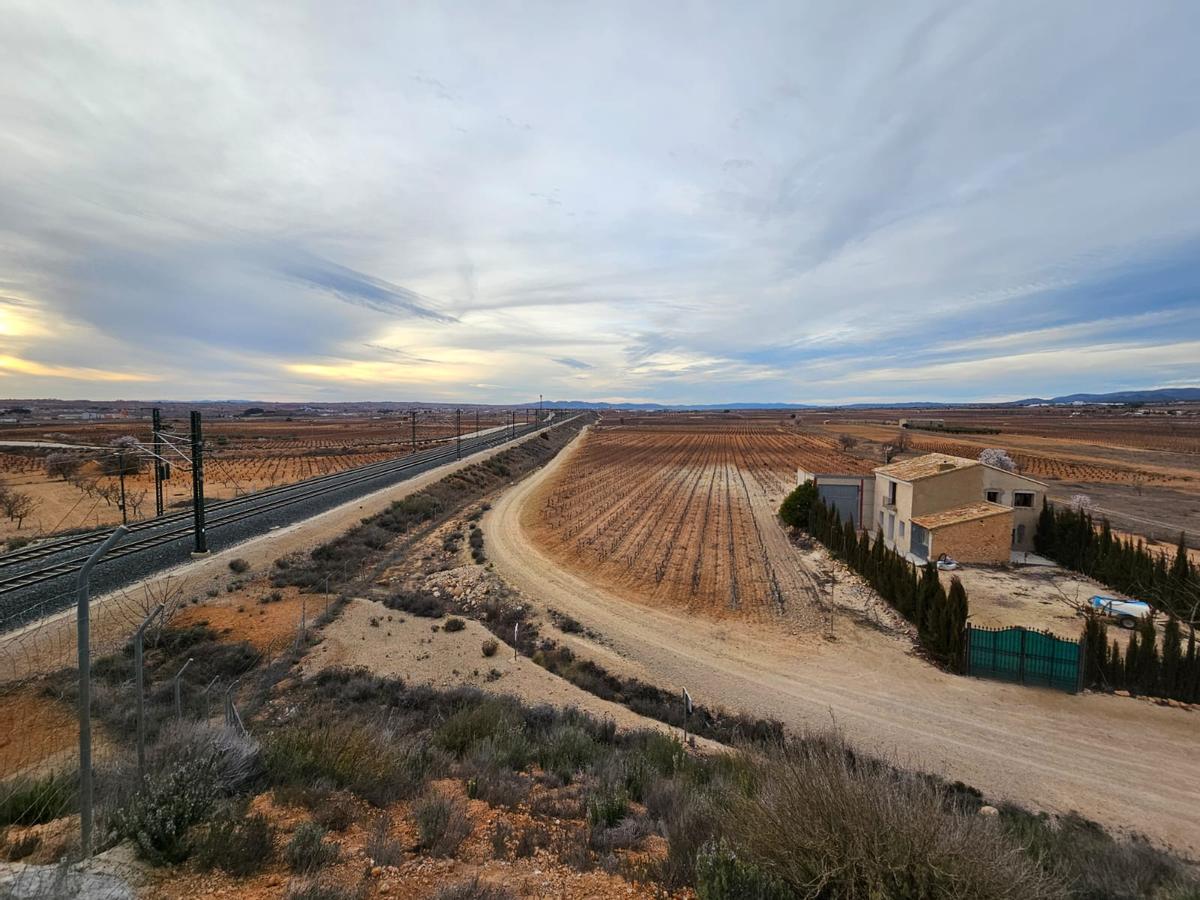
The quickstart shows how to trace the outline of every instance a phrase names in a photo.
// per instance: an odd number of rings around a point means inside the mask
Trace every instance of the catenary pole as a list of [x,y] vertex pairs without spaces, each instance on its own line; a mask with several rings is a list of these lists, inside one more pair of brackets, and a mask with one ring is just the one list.
[[161,517],[164,513],[164,488],[163,484],[164,472],[163,451],[161,433],[162,428],[161,413],[160,408],[153,408],[152,413],[152,444],[154,457],[152,461],[154,469],[155,481],[155,508],[157,517]]
[[193,556],[202,556],[208,554],[205,519],[204,481],[203,468],[203,444],[201,415],[199,411],[191,411],[191,440],[193,499],[194,538]]

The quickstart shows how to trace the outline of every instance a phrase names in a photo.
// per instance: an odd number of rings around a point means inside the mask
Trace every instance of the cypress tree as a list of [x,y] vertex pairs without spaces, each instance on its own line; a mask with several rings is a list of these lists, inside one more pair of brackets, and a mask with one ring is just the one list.
[[1181,631],[1177,619],[1172,613],[1169,617],[1164,629],[1161,659],[1160,688],[1162,695],[1173,698],[1177,696],[1182,663]]
[[965,589],[958,577],[954,576],[951,581],[951,586],[945,601],[941,601],[946,611],[943,620],[944,633],[943,638],[947,653],[946,662],[953,671],[961,671],[963,663],[962,655],[964,632],[969,614],[968,600]]
[[1114,690],[1123,688],[1126,682],[1124,676],[1124,667],[1121,656],[1120,646],[1118,640],[1114,638],[1112,643],[1108,661],[1108,680],[1110,685]]
[[1140,644],[1137,679],[1139,691],[1144,694],[1154,694],[1158,691],[1160,661],[1157,643],[1157,633],[1153,621],[1148,618],[1142,620],[1139,626],[1140,636]]
[[1130,691],[1136,691],[1138,686],[1137,669],[1140,658],[1139,639],[1138,631],[1136,629],[1131,635],[1126,648],[1123,669],[1123,683]]

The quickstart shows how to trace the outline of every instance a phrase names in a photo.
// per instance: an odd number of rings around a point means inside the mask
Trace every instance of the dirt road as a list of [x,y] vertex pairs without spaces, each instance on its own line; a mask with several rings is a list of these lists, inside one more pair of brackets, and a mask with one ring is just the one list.
[[944,674],[911,655],[902,639],[844,623],[833,642],[752,623],[714,622],[674,610],[637,604],[589,582],[555,562],[528,539],[527,510],[540,482],[575,451],[579,439],[545,468],[506,492],[484,519],[487,553],[499,573],[537,605],[565,611],[604,637],[606,646],[579,645],[604,665],[670,687],[685,686],[698,701],[779,718],[794,730],[838,728],[865,751],[894,757],[899,763],[974,784],[992,798],[1007,799],[1054,812],[1076,811],[1114,828],[1129,828],[1194,855],[1200,851],[1200,714],[1125,698],[1097,695],[1076,696]]

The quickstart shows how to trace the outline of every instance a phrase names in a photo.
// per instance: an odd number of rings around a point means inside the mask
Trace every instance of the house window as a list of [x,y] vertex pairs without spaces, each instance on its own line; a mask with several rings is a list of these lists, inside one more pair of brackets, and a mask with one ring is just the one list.
[[896,506],[897,483],[893,481],[888,481],[888,488],[886,498],[886,504],[892,506]]
[[905,522],[901,520],[898,524],[898,534],[902,539],[905,535]]
[[996,490],[989,490],[985,492],[985,497],[988,502],[1000,504],[1000,491]]
[[1013,499],[1013,507],[1030,508],[1034,506],[1034,493],[1030,492],[1014,492]]

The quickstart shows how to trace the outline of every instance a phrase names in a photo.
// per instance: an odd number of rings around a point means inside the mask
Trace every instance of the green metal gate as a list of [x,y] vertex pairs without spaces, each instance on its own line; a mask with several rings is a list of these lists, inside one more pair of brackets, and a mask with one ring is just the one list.
[[975,627],[967,624],[967,674],[1030,685],[1050,687],[1074,693],[1080,690],[1083,673],[1083,648],[1081,642],[1060,638],[1053,634],[1017,627],[994,629]]

